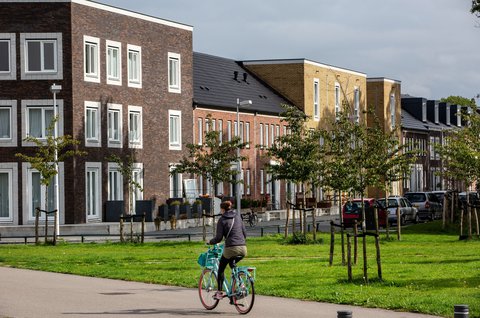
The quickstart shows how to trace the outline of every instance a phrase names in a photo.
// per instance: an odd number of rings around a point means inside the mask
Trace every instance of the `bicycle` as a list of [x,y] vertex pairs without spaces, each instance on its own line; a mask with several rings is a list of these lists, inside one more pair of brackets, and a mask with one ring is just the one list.
[[247,222],[248,223],[250,227],[255,227],[258,223],[258,217],[254,210],[252,208],[251,212],[246,212],[248,213],[241,214],[242,218],[242,220]]
[[[254,305],[255,295],[254,285],[256,268],[248,266],[236,266],[236,263],[231,270],[231,276],[230,281],[226,276],[223,283],[223,289],[226,297],[230,298],[230,304],[234,305],[237,311],[241,314],[246,314],[250,312]],[[213,298],[218,289],[217,276],[219,264],[219,260],[223,252],[223,244],[219,245],[217,244],[208,248],[207,252],[200,254],[197,262],[203,269],[199,279],[198,290],[201,303],[208,310],[213,310],[218,304],[220,299]]]

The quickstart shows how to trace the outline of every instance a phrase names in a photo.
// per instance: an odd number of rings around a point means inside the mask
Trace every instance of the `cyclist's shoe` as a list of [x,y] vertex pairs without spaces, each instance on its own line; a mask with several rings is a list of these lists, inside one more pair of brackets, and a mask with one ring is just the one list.
[[224,298],[225,296],[223,292],[221,291],[217,291],[213,297],[216,300],[220,300]]

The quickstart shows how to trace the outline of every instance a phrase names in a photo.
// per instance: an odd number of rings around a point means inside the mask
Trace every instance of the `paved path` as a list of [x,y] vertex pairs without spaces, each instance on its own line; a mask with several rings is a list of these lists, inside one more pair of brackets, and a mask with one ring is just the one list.
[[[137,317],[181,317],[185,316],[204,317],[238,317],[236,310],[224,299],[214,311],[207,311],[200,304],[196,290],[192,289],[87,277],[0,267],[0,318],[7,318],[47,318],[67,317],[71,318],[84,317],[120,317],[124,318]],[[338,310],[351,310],[354,318],[432,318],[433,316],[348,306],[295,300],[272,297],[257,296],[252,312],[247,316],[255,318],[309,317],[324,318],[336,318]]]

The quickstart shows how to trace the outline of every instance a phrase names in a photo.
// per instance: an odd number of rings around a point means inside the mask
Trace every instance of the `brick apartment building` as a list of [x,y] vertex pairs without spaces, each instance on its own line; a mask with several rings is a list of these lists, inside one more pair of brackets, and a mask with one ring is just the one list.
[[59,176],[60,202],[60,224],[102,222],[105,218],[105,201],[110,200],[123,200],[123,179],[116,165],[106,159],[112,153],[124,158],[128,155],[135,157],[134,177],[143,187],[144,191],[135,191],[135,198],[162,201],[170,196],[173,187],[168,168],[186,153],[184,145],[192,142],[192,27],[85,0],[33,1],[12,1],[0,0],[0,225],[24,225],[33,223],[35,206],[52,210],[53,196],[49,195],[49,206],[44,208],[45,190],[39,179],[39,173],[14,156],[18,152],[33,154],[34,146],[22,140],[27,136],[45,138],[47,127],[53,116],[53,98],[49,89],[53,83],[63,86],[61,92],[57,94],[59,117],[59,134],[68,134],[81,141],[79,149],[87,151],[88,155],[61,163]]

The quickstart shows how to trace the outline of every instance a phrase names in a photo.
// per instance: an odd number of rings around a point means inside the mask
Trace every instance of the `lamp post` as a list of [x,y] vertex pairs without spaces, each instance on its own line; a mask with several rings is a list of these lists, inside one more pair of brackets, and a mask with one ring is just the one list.
[[53,95],[53,100],[54,118],[55,122],[54,127],[54,164],[56,172],[57,172],[54,177],[54,191],[56,215],[55,232],[55,240],[60,233],[59,218],[60,218],[59,207],[59,180],[58,176],[59,172],[58,165],[58,155],[57,146],[58,128],[57,107],[56,98],[56,94],[60,92],[63,87],[54,83],[50,88],[50,91]]
[[[240,151],[240,147],[237,147],[237,167],[236,190],[236,208],[239,213],[241,212],[241,201],[240,186],[241,168]],[[252,101],[251,100],[247,100],[241,101],[237,97],[237,106],[236,110],[237,120],[237,132],[236,136],[239,137],[240,135],[240,130],[239,111],[239,107],[241,106],[245,106],[252,105]]]

